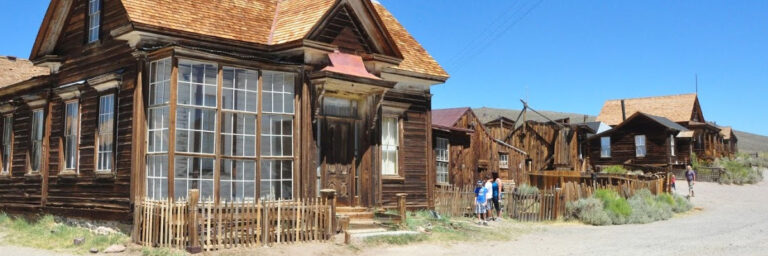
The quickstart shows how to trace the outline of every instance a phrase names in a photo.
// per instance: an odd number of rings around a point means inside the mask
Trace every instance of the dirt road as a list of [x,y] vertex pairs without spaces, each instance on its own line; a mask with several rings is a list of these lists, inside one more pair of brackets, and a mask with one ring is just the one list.
[[[275,247],[244,251],[223,250],[218,255],[280,255],[390,255],[394,256],[415,255],[476,255],[480,254],[495,255],[672,255],[676,256],[699,255],[715,256],[720,255],[768,255],[768,183],[764,182],[757,185],[739,186],[728,186],[709,183],[696,183],[696,197],[692,199],[697,208],[691,212],[666,221],[642,225],[631,225],[596,227],[573,223],[535,225],[537,231],[520,236],[515,241],[499,242],[485,242],[481,241],[470,243],[442,244],[423,243],[406,246],[386,246],[356,250],[344,245],[323,243],[316,243]],[[36,251],[28,251],[24,248],[0,246],[1,255],[32,255],[46,252]],[[684,181],[677,183],[682,195],[687,193],[687,185]]]

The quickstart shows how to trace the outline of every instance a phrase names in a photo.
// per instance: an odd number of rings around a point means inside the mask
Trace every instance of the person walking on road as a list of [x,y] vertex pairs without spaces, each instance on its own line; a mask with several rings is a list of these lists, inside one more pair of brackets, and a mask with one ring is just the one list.
[[691,165],[687,165],[685,174],[688,184],[689,191],[688,195],[690,199],[690,197],[695,197],[694,192],[694,187],[696,178],[696,174]]

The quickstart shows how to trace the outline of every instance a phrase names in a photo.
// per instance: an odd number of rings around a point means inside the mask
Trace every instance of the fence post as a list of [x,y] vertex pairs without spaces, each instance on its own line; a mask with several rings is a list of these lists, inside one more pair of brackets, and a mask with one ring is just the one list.
[[398,209],[400,217],[400,224],[404,226],[406,225],[406,219],[407,215],[406,210],[407,210],[406,203],[406,198],[407,194],[405,193],[397,193],[396,195],[398,199]]
[[338,230],[338,221],[336,217],[336,191],[333,189],[322,189],[320,192],[322,197],[326,199],[331,206],[331,213],[330,211],[331,222],[329,226],[326,234],[329,238],[335,234],[336,230]]
[[198,236],[198,220],[197,216],[198,212],[197,206],[199,199],[199,189],[191,189],[189,192],[188,205],[189,205],[187,217],[188,232],[190,241],[190,244],[185,248],[188,252],[193,254],[202,252],[202,249],[200,246]]

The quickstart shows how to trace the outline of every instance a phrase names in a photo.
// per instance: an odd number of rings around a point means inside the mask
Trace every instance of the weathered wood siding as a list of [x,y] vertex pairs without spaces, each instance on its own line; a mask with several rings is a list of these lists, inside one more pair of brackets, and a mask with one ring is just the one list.
[[527,121],[525,124],[517,128],[511,135],[507,137],[505,142],[527,152],[531,160],[530,167],[532,171],[553,170],[553,169],[564,170],[580,170],[581,162],[579,155],[579,132],[585,132],[576,126],[566,124],[562,127],[550,122],[546,123],[533,121]]
[[[608,158],[601,158],[600,153],[600,137],[596,136],[591,139],[590,155],[592,164],[596,166],[615,165],[644,165],[665,166],[673,162],[678,159],[670,155],[670,137],[673,133],[664,126],[653,121],[643,116],[639,116],[608,135],[611,137],[611,156]],[[636,157],[635,135],[646,135],[646,157]]]

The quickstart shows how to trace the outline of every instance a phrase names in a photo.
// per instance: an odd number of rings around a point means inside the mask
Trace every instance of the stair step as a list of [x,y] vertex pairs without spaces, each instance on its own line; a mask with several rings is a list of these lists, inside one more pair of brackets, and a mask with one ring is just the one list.
[[356,238],[360,239],[369,237],[386,236],[395,236],[404,235],[415,234],[419,234],[418,232],[410,231],[382,231],[378,232],[374,232],[356,233],[350,233],[352,237],[352,238]]
[[360,219],[373,219],[374,215],[373,213],[369,212],[353,212],[351,213],[338,213],[339,215],[343,215],[349,217],[351,222],[351,220]]
[[383,228],[369,228],[367,229],[351,229],[348,231],[350,234],[357,235],[364,234],[379,233],[385,232],[389,231]]
[[363,207],[337,207],[336,210],[337,213],[341,213],[358,212],[366,212],[370,211],[370,209]]

